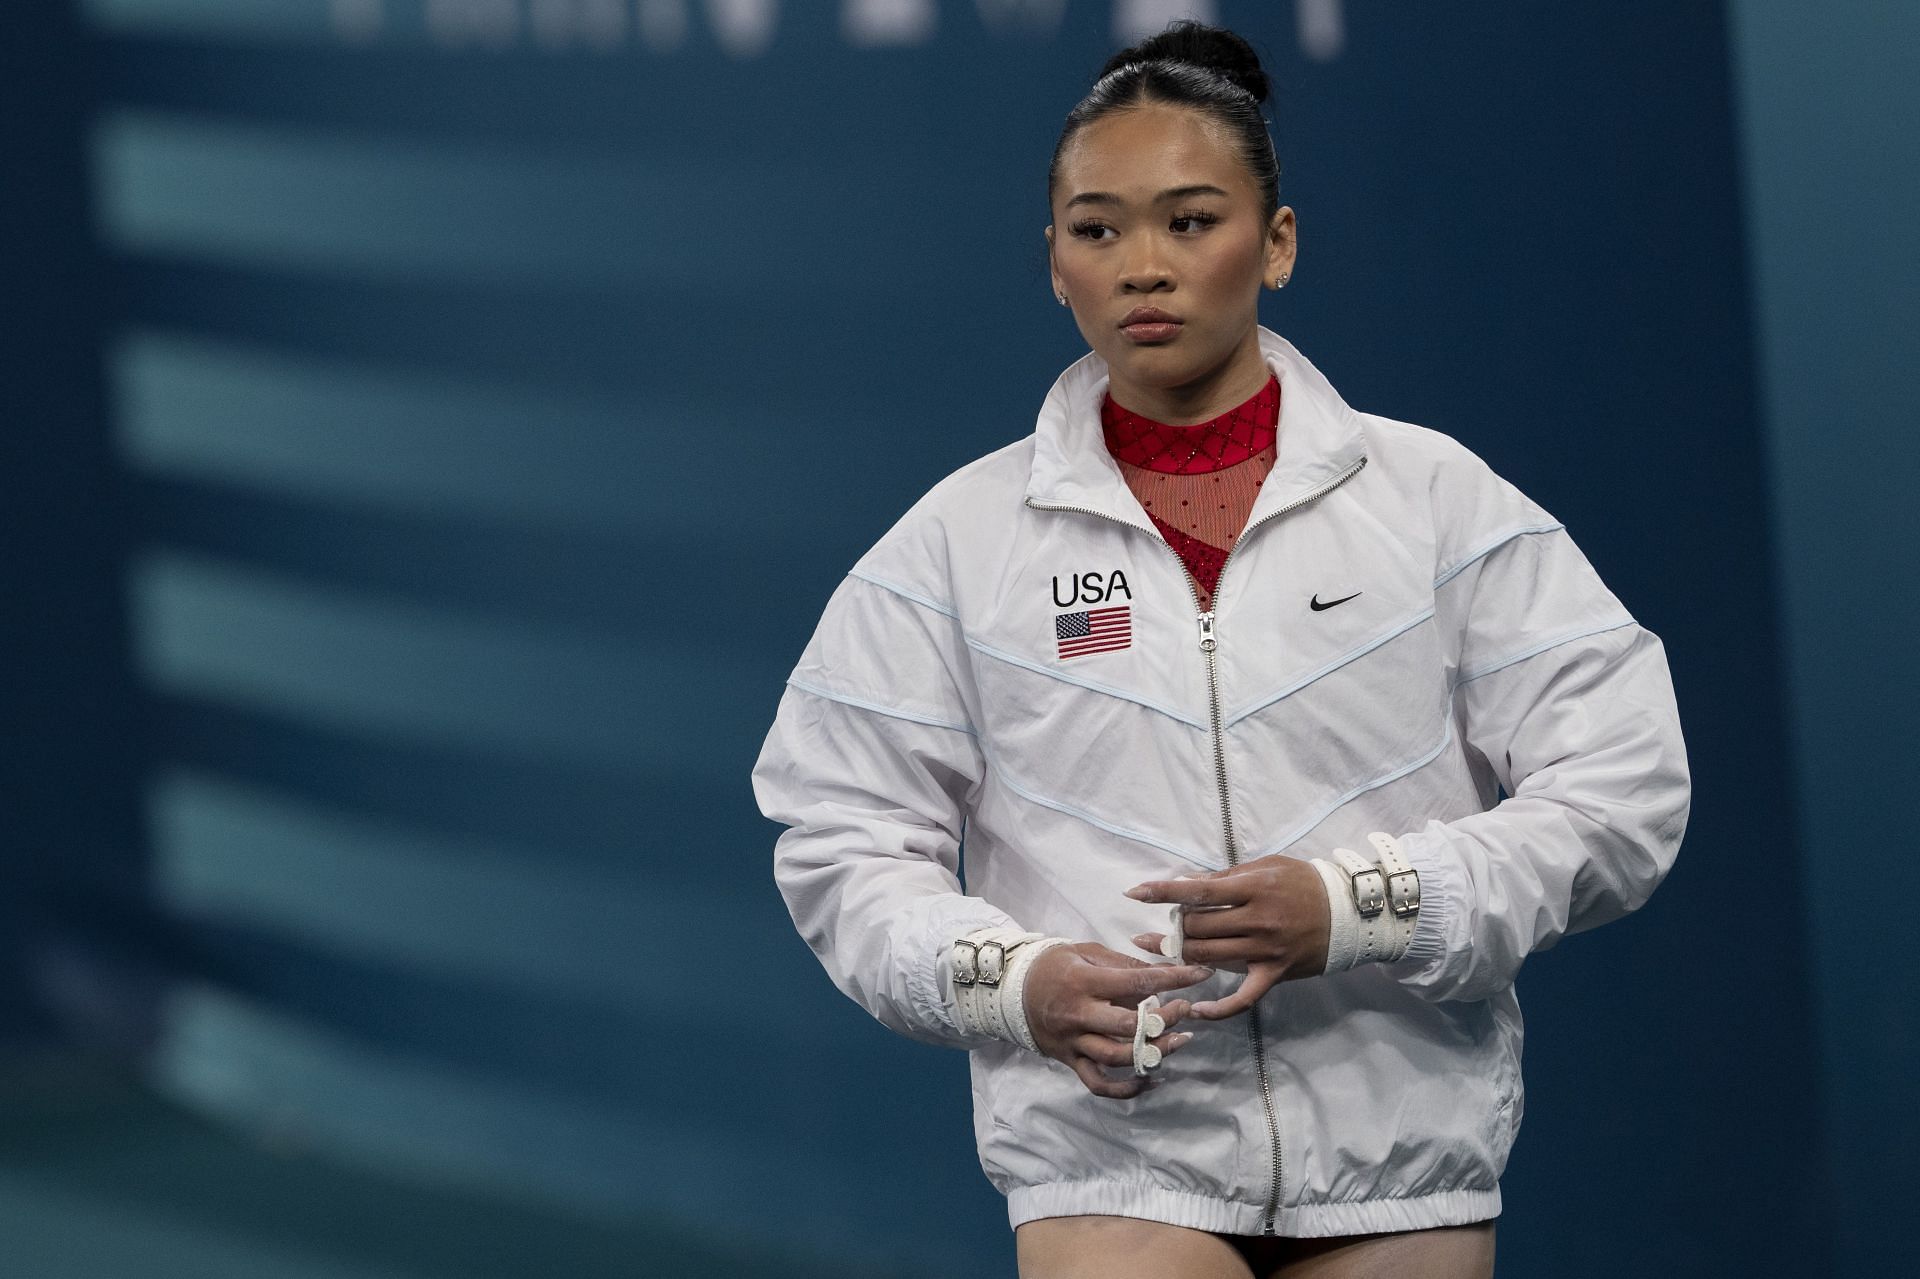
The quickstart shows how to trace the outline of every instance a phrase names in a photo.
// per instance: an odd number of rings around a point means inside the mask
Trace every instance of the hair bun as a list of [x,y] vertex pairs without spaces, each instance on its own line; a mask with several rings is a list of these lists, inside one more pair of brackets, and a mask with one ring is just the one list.
[[1255,50],[1246,40],[1234,32],[1188,19],[1171,23],[1165,30],[1115,54],[1102,69],[1099,79],[1127,63],[1162,60],[1186,63],[1210,70],[1250,94],[1257,103],[1265,103],[1270,93],[1270,81]]

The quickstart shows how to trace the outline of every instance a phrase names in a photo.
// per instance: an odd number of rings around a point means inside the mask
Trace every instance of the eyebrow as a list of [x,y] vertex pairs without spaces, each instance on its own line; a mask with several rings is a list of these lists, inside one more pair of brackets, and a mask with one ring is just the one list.
[[[1229,193],[1223,189],[1210,184],[1193,184],[1168,189],[1160,193],[1155,202],[1163,202],[1203,196],[1227,197]],[[1070,198],[1065,207],[1070,208],[1082,204],[1118,205],[1125,202],[1118,195],[1108,192],[1092,191],[1079,193]]]

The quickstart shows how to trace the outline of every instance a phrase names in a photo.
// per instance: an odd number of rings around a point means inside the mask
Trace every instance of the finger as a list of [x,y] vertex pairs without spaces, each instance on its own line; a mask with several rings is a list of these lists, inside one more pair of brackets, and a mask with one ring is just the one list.
[[1196,1003],[1193,1007],[1193,1014],[1203,1020],[1219,1020],[1241,1014],[1249,1009],[1269,990],[1277,983],[1279,976],[1278,968],[1262,967],[1251,971],[1234,992],[1222,1000]]
[[1197,878],[1166,881],[1149,881],[1127,891],[1125,895],[1137,901],[1202,906],[1236,905],[1246,902],[1251,894],[1249,886],[1238,877],[1223,875],[1216,878]]
[[[1168,939],[1167,934],[1159,933],[1143,933],[1134,935],[1130,940],[1132,945],[1159,958],[1169,958],[1164,947]],[[1184,943],[1180,957],[1181,962],[1185,962]]]
[[[1131,1040],[1138,1017],[1135,1009],[1116,1005],[1105,1001],[1089,1001],[1086,1013],[1076,1019],[1077,1027],[1081,1032],[1117,1039]],[[1164,1010],[1160,1015],[1165,1019]]]
[[1156,963],[1109,949],[1096,943],[1088,943],[1089,951],[1079,956],[1093,969],[1109,972],[1116,970],[1130,972],[1146,969],[1164,969],[1170,966],[1164,963]]
[[1252,911],[1244,905],[1186,912],[1182,927],[1186,939],[1244,936],[1253,931]]
[[[1132,1036],[1122,1040],[1102,1035],[1084,1034],[1075,1038],[1071,1046],[1075,1052],[1101,1066],[1116,1069],[1132,1069],[1134,1062]],[[1193,1037],[1192,1032],[1168,1032],[1148,1040],[1159,1049],[1163,1057],[1190,1042]]]
[[[1144,1041],[1152,1048],[1143,1050],[1144,1055],[1136,1066],[1134,1046],[1130,1044],[1126,1046],[1127,1061],[1123,1064],[1138,1071],[1142,1065],[1149,1073],[1161,1066],[1173,1052],[1191,1042],[1194,1036],[1190,1031],[1176,1034],[1167,1034]],[[1150,1073],[1144,1077],[1150,1079],[1159,1078]]]
[[1165,1026],[1171,1028],[1191,1014],[1191,1000],[1177,999],[1162,1004],[1156,1011],[1161,1018]]
[[1272,960],[1274,956],[1272,945],[1247,937],[1193,940],[1187,943],[1183,952],[1192,963],[1217,966],[1226,963],[1245,963]]
[[[1085,1011],[1075,1018],[1074,1028],[1081,1032],[1116,1039],[1131,1041],[1138,1019],[1137,1009],[1096,1001],[1088,1004]],[[1155,1012],[1166,1028],[1172,1028],[1191,1015],[1192,1003],[1186,999],[1176,999],[1159,1005]]]
[[1073,1049],[1081,1055],[1105,1067],[1130,1069],[1133,1063],[1131,1033],[1125,1041],[1103,1035],[1085,1034],[1076,1037],[1072,1044]]
[[1088,949],[1079,956],[1090,965],[1100,968],[1136,969],[1147,966],[1148,962],[1133,956],[1126,955],[1096,943],[1088,943]]
[[1138,967],[1123,969],[1097,969],[1087,975],[1086,989],[1095,996],[1117,1001],[1129,999],[1135,1001],[1148,995],[1161,993],[1197,984],[1212,976],[1212,970],[1197,964],[1163,965],[1142,965]]
[[1112,1099],[1127,1099],[1135,1096],[1144,1088],[1145,1081],[1138,1078],[1112,1079],[1104,1075],[1096,1063],[1082,1056],[1076,1056],[1071,1064],[1071,1068],[1090,1092],[1097,1096]]
[[[1109,949],[1096,943],[1088,943],[1089,951],[1081,956],[1093,971],[1082,975],[1082,989],[1097,998],[1111,999],[1131,1005],[1147,995],[1162,993],[1159,977],[1140,980],[1110,980],[1117,973],[1135,974],[1145,972],[1163,973],[1176,965],[1156,964]],[[1191,969],[1199,966],[1185,965]]]

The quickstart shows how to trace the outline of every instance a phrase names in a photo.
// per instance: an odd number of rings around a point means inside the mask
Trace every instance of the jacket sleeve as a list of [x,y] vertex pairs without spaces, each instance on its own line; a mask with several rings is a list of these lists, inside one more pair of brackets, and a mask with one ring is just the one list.
[[1485,999],[1512,984],[1526,955],[1635,910],[1647,900],[1674,862],[1690,810],[1689,770],[1663,644],[1625,611],[1560,525],[1502,481],[1509,525],[1461,552],[1436,582],[1436,619],[1457,644],[1453,717],[1464,746],[1495,775],[1507,798],[1485,811],[1399,835],[1409,862],[1420,874],[1423,907],[1408,952],[1390,967],[1400,981],[1428,999]]
[[841,582],[785,689],[751,777],[761,812],[788,827],[774,843],[775,879],[797,927],[837,987],[889,1028],[923,1042],[969,1047],[989,1042],[960,1032],[951,1013],[947,951],[953,939],[978,928],[1014,925],[1008,915],[981,899],[963,895],[958,875],[964,816],[985,769],[965,696],[963,645],[951,608],[926,595],[857,574]]

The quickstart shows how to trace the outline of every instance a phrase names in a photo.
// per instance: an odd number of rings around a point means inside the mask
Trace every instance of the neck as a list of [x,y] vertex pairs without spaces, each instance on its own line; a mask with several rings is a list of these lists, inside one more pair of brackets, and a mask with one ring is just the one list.
[[1240,405],[1257,393],[1271,375],[1259,346],[1257,326],[1250,326],[1246,337],[1229,358],[1215,368],[1190,381],[1176,386],[1148,385],[1127,380],[1119,371],[1109,369],[1109,393],[1116,403],[1133,412],[1168,425],[1191,425],[1208,421]]

